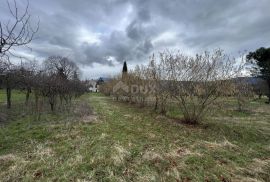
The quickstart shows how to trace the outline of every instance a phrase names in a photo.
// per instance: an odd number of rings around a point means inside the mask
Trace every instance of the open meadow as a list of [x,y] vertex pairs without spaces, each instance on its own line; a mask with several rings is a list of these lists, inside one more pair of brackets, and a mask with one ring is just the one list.
[[[26,113],[30,111],[22,112],[23,108],[20,104],[24,102],[24,94],[16,90],[12,95],[14,106],[9,112],[13,115],[0,124],[0,181],[30,181],[34,180],[49,181],[189,181],[270,181],[270,106],[264,103],[263,99],[250,102],[250,112],[241,113],[236,111],[232,108],[234,102],[228,102],[227,108],[210,116],[201,124],[193,126],[179,123],[177,119],[181,115],[171,106],[166,116],[157,114],[150,108],[139,108],[129,104],[116,102],[110,98],[98,93],[85,94],[74,102],[73,111],[58,113],[44,112],[38,117],[34,114]],[[1,111],[6,111],[4,106],[5,102],[3,92],[0,93]],[[84,110],[86,106],[91,112],[78,112],[74,114],[77,110]]]

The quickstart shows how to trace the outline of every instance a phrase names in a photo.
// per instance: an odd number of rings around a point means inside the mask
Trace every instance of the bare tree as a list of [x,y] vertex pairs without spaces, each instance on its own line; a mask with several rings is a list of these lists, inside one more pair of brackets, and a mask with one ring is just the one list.
[[176,54],[164,53],[161,55],[161,59],[165,61],[166,69],[166,74],[169,75],[169,89],[173,98],[176,100],[184,117],[184,122],[191,124],[196,124],[200,122],[209,109],[218,98],[222,96],[228,96],[233,94],[233,81],[230,80],[236,77],[240,74],[243,67],[243,65],[226,55],[221,50],[217,50],[212,53],[206,52],[202,54],[194,56],[188,56],[177,52]]
[[165,69],[166,69],[165,62],[161,59],[159,62],[157,61],[155,56],[153,55],[149,63],[148,68],[149,79],[152,80],[151,85],[154,89],[154,91],[153,96],[155,101],[154,108],[157,112],[158,111],[158,109],[161,114],[165,114],[166,112],[167,102],[170,96],[170,92],[168,89],[168,79],[169,79]]
[[79,79],[79,75],[80,71],[76,64],[72,61],[67,58],[60,56],[52,56],[44,61],[44,68],[43,72],[41,76],[43,83],[41,86],[41,93],[49,99],[50,106],[52,111],[54,111],[58,96],[60,100],[60,106],[61,108],[64,100],[66,104],[71,104],[72,97],[78,97],[86,91],[86,86]]
[[49,56],[44,62],[44,69],[50,74],[61,74],[59,75],[66,79],[70,79],[70,80],[75,77],[74,76],[76,73],[78,76],[79,72],[79,69],[77,65],[72,61],[69,59],[65,57],[59,56]]
[[37,73],[38,73],[39,69],[38,65],[36,61],[26,61],[28,62],[24,62],[21,64],[20,73],[21,87],[20,89],[26,92],[25,103],[26,107],[27,106],[29,102],[30,94],[31,94],[34,87],[36,83],[35,81]]
[[236,98],[237,102],[237,106],[238,106],[237,110],[241,112],[245,112],[247,109],[247,105],[249,101],[253,98],[254,98],[254,93],[253,89],[252,84],[247,81],[249,80],[244,77],[234,78],[234,82],[233,86],[234,86],[233,90],[233,94]]
[[31,16],[28,11],[29,7],[29,1],[26,6],[21,12],[18,6],[16,0],[13,0],[13,2],[7,1],[7,5],[12,18],[4,22],[4,20],[0,20],[0,63],[1,69],[0,67],[1,82],[5,84],[6,88],[7,96],[7,107],[10,108],[11,106],[11,91],[13,87],[17,85],[19,70],[11,68],[11,64],[9,60],[10,55],[17,56],[11,51],[16,47],[27,46],[33,39],[39,28],[39,22],[34,29],[31,24]]
[[1,59],[0,57],[0,75],[4,74],[5,71],[8,70],[8,69],[10,66],[11,65],[9,61],[4,59]]
[[21,79],[21,71],[18,67],[13,65],[12,67],[9,67],[9,70],[5,72],[4,73],[1,77],[2,83],[6,90],[7,106],[8,109],[12,108],[11,107],[11,98],[12,90],[15,89],[20,88],[21,84],[22,86]]
[[39,22],[38,22],[36,27],[33,28],[31,24],[31,16],[29,13],[29,3],[27,0],[27,4],[25,8],[21,11],[19,9],[16,0],[13,0],[13,2],[11,5],[10,1],[7,1],[8,8],[11,15],[11,19],[6,22],[2,22],[0,19],[0,58],[6,56],[8,56],[8,53],[12,55],[14,55],[11,51],[12,48],[16,47],[25,46],[30,43],[33,39],[39,28]]

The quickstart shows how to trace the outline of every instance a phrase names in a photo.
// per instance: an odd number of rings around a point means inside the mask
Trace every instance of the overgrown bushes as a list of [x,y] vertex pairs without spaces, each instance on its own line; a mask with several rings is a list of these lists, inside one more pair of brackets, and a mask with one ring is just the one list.
[[220,98],[236,96],[246,97],[246,94],[242,94],[243,89],[243,85],[235,81],[235,79],[243,74],[243,61],[238,61],[226,55],[220,50],[216,50],[212,52],[206,52],[192,56],[177,52],[174,53],[166,51],[159,54],[158,58],[153,55],[150,60],[148,66],[138,66],[133,70],[129,71],[125,76],[120,76],[108,83],[103,85],[101,91],[108,95],[113,96],[116,100],[125,101],[136,104],[142,107],[147,105],[159,112],[165,114],[168,107],[168,103],[173,103],[176,105],[183,115],[182,119],[185,123],[192,124],[197,124],[203,120],[204,116],[213,111],[212,107]]

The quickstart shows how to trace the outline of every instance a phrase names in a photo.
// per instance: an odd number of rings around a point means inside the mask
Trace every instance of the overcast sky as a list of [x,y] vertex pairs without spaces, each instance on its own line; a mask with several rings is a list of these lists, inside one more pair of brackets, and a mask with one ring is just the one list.
[[[136,0],[132,1],[118,0],[30,0],[30,10],[34,23],[39,16],[40,22],[40,26],[39,31],[35,39],[31,44],[32,52],[28,49],[23,49],[17,50],[20,54],[41,61],[51,55],[59,55],[66,56],[74,60],[82,70],[84,78],[93,78],[101,76],[111,76],[121,71],[123,61],[126,60],[129,67],[139,64],[147,62],[150,55],[164,49],[181,50],[191,54],[217,48],[220,48],[233,55],[240,51],[251,51],[263,46],[270,47],[270,0]],[[5,21],[10,17],[5,0],[0,0],[0,20]],[[26,6],[25,0],[17,0],[20,7]]]

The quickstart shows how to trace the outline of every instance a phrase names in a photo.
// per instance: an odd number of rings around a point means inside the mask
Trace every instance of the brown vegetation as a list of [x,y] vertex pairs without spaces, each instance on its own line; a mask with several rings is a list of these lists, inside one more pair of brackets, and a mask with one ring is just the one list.
[[[111,95],[117,100],[125,101],[136,104],[141,107],[148,105],[153,107],[158,112],[165,114],[169,103],[176,104],[183,115],[183,122],[190,124],[197,124],[201,121],[207,113],[213,110],[208,108],[218,102],[220,98],[235,96],[238,100],[239,108],[240,112],[244,110],[244,103],[246,99],[251,97],[253,92],[245,82],[241,82],[241,80],[235,79],[242,75],[244,64],[244,60],[239,61],[226,55],[220,50],[216,50],[212,52],[205,52],[192,57],[179,52],[173,53],[166,51],[160,53],[158,60],[153,54],[147,66],[141,65],[130,71],[123,76],[119,76],[110,82],[102,86],[101,91],[107,95]],[[120,82],[120,88],[116,85]]]

